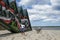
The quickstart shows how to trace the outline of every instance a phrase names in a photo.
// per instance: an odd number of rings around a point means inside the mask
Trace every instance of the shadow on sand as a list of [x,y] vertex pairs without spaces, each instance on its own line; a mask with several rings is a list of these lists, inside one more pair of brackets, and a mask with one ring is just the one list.
[[0,37],[6,37],[11,35],[20,34],[26,36],[25,32],[15,33],[10,33],[6,32],[8,33],[0,34]]
[[19,34],[17,33],[6,33],[4,34],[0,34],[0,37],[4,37],[16,34]]

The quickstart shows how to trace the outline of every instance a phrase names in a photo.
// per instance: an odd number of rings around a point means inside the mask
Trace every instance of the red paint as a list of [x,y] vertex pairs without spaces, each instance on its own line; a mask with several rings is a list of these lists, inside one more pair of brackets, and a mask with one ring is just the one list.
[[2,20],[6,23],[9,24],[11,21],[12,20]]
[[5,7],[6,6],[4,2],[2,1],[0,1],[0,4]]
[[4,7],[6,8],[7,7],[10,11],[14,13],[14,10],[10,8],[2,1],[0,1],[0,4]]
[[10,11],[14,13],[14,10],[10,8],[9,9]]

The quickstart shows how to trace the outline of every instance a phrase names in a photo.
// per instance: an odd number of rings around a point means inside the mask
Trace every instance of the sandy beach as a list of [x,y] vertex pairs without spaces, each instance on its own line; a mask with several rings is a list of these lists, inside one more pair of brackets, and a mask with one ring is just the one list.
[[44,29],[40,30],[36,30],[32,29],[34,30],[27,32],[26,31],[24,36],[22,33],[10,33],[9,31],[5,30],[1,30],[0,33],[0,40],[60,40],[60,30],[42,30]]

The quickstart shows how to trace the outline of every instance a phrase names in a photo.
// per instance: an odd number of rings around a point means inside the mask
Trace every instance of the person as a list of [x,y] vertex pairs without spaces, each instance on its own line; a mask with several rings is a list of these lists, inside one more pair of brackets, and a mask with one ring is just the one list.
[[28,19],[21,19],[22,23],[26,26],[26,28],[29,26]]
[[22,35],[25,35],[25,32],[24,31],[26,30],[25,25],[21,24],[20,31]]
[[20,31],[23,32],[26,30],[25,27],[25,25],[21,24]]

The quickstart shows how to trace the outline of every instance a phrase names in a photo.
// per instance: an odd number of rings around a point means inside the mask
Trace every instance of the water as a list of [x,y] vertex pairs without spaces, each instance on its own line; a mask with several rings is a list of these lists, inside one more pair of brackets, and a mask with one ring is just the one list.
[[48,30],[60,30],[60,26],[35,26],[31,28],[33,29],[37,29]]

